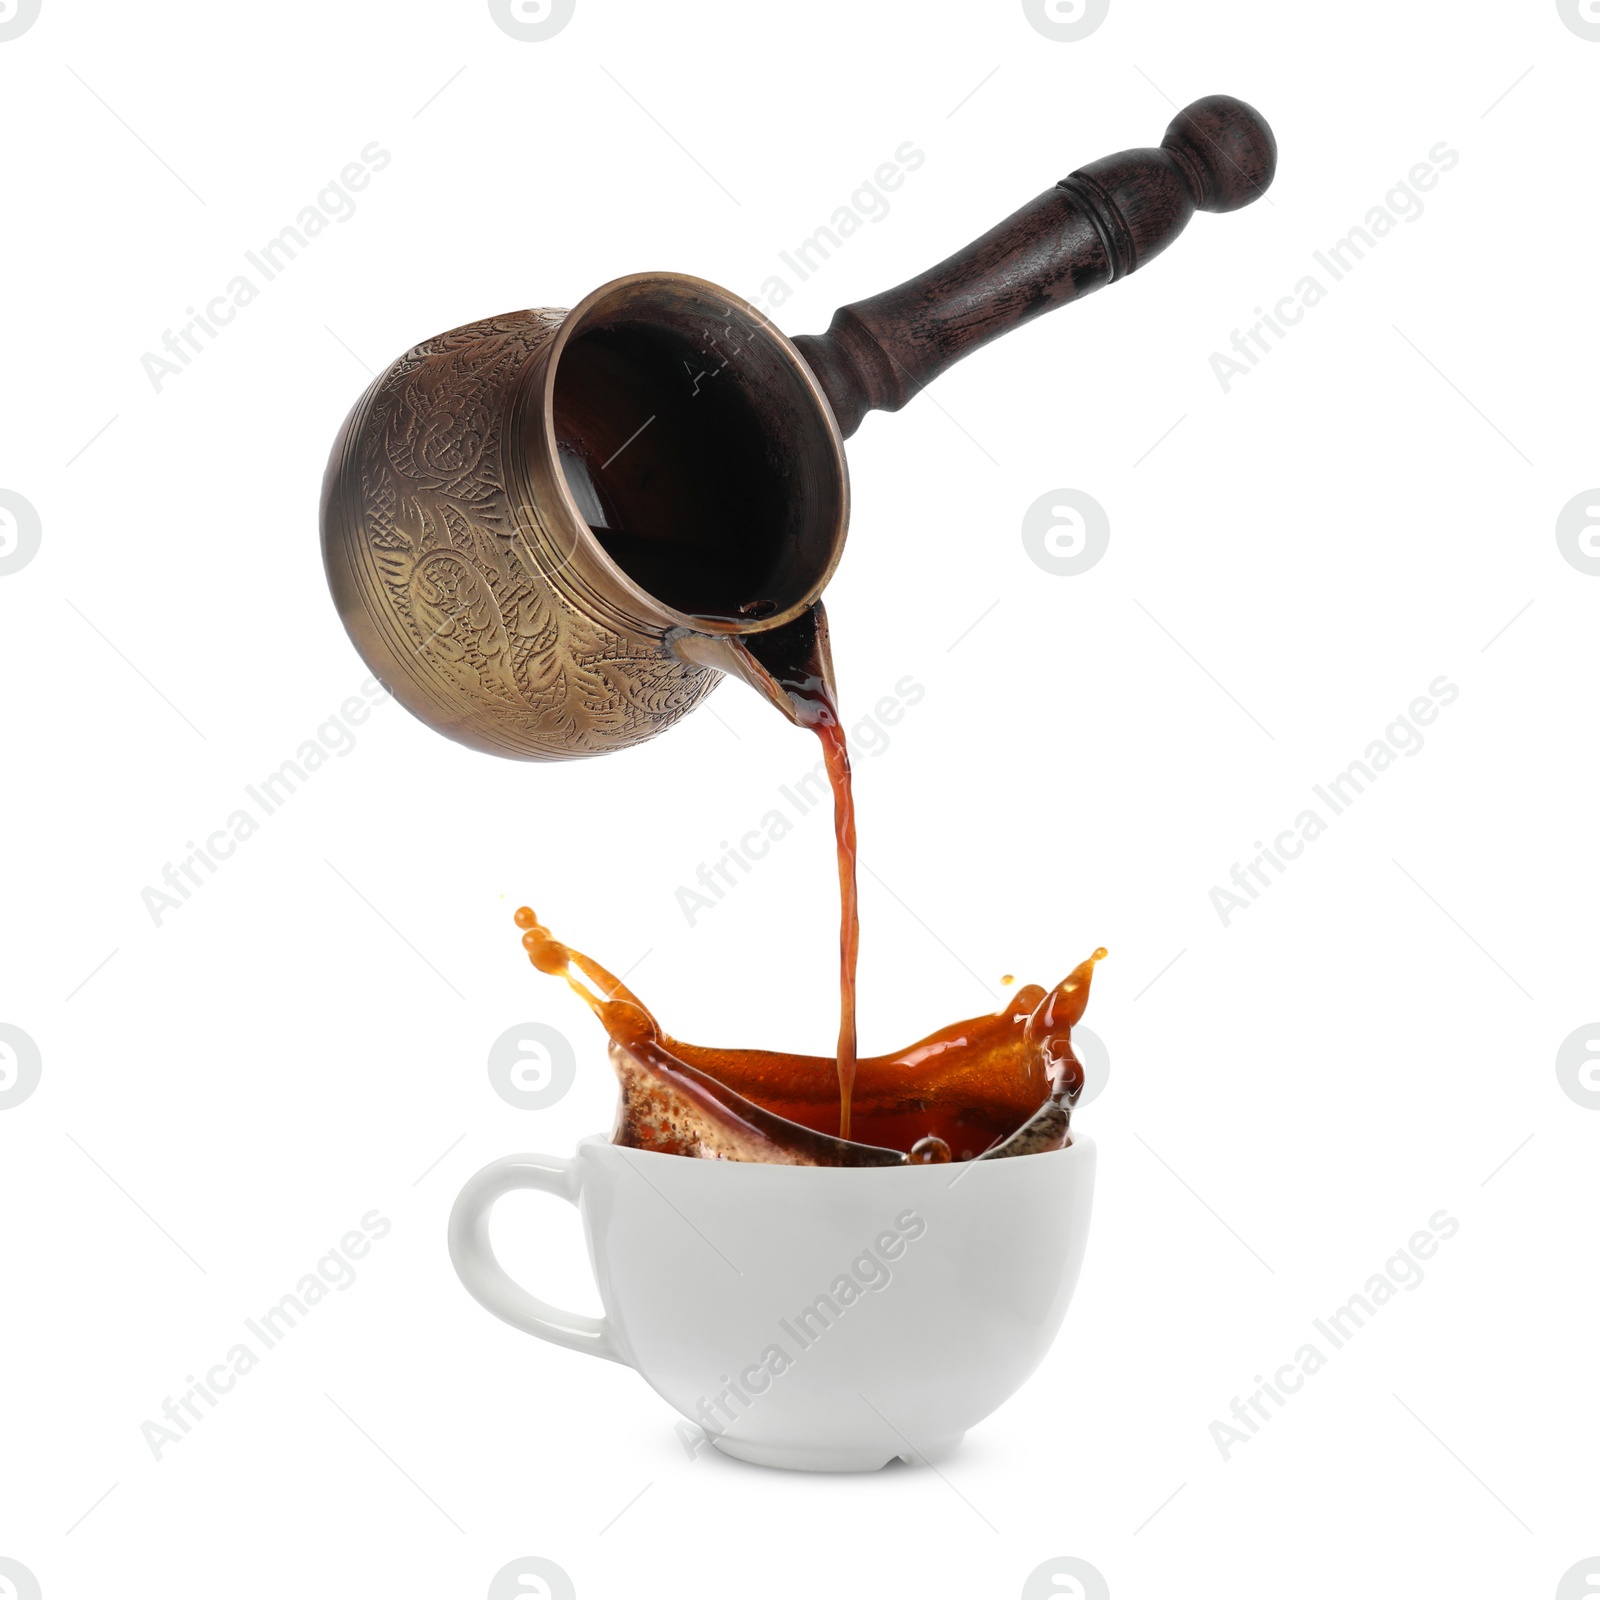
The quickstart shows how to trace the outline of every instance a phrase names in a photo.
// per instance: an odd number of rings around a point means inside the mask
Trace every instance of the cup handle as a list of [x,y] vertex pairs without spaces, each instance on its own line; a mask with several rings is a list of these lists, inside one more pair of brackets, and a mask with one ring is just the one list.
[[494,1255],[489,1236],[489,1216],[497,1199],[514,1189],[532,1189],[554,1194],[577,1206],[581,1187],[581,1170],[573,1158],[534,1154],[504,1156],[484,1167],[467,1182],[453,1206],[448,1229],[449,1252],[457,1275],[470,1294],[492,1314],[516,1328],[550,1342],[628,1365],[609,1320],[569,1312],[542,1300],[511,1279]]

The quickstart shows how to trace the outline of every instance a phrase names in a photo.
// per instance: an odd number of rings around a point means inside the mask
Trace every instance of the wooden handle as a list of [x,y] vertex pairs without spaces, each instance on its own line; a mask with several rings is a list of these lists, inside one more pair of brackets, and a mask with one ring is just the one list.
[[1172,119],[1159,149],[1136,149],[1108,156],[1079,169],[945,261],[894,289],[837,311],[826,333],[793,340],[825,391],[844,437],[853,433],[868,410],[898,410],[927,383],[970,351],[1033,318],[1132,272],[1168,247],[1197,210],[1223,212],[1239,209],[1266,191],[1276,170],[1276,144],[1269,126],[1251,106],[1221,94],[1196,101]]

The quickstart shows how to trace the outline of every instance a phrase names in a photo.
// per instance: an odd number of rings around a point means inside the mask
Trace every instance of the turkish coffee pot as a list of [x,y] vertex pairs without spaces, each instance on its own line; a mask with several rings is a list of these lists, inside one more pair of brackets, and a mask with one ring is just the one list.
[[415,716],[463,744],[502,756],[545,761],[601,754],[648,740],[695,708],[727,672],[746,680],[794,721],[794,707],[761,664],[791,629],[824,627],[819,598],[840,560],[849,516],[844,444],[870,409],[896,411],[961,356],[1020,324],[1129,274],[1168,247],[1196,211],[1227,212],[1251,203],[1273,179],[1277,147],[1266,121],[1240,100],[1212,95],[1178,113],[1158,148],[1124,151],[1082,167],[948,259],[898,287],[837,311],[826,333],[790,338],[738,296],[696,277],[662,272],[633,273],[598,288],[572,310],[532,309],[489,318],[428,339],[395,361],[358,400],[333,447],[323,488],[322,531],[327,577],[346,629],[373,673]]

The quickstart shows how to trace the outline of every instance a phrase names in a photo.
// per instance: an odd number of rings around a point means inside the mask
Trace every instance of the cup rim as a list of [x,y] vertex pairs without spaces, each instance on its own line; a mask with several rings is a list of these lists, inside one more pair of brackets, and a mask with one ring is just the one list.
[[[770,1162],[710,1161],[616,1144],[609,1133],[597,1132],[580,1137],[575,1148],[578,1156],[604,1149],[617,1152],[617,1156],[604,1158],[651,1165],[692,1163],[695,1167],[747,1172],[788,1173],[797,1176],[770,1181],[790,1182],[895,1181],[890,1175],[918,1173],[931,1174],[943,1173],[944,1165],[911,1167],[840,1167],[804,1166]],[[1092,1135],[1075,1133],[1071,1143],[1061,1148],[991,1161],[975,1160],[948,1164],[963,1173],[972,1168],[1006,1171],[1042,1159],[1067,1158],[1082,1150],[1092,1157],[1097,1149]],[[955,1187],[956,1177],[946,1187]]]

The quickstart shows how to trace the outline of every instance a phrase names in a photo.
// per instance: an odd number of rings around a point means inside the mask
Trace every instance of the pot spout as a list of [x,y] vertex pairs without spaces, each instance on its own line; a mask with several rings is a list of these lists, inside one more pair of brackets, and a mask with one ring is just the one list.
[[836,701],[826,613],[819,599],[793,620],[777,628],[746,635],[711,635],[681,629],[668,636],[673,650],[681,660],[725,672],[748,685],[795,725],[814,728],[830,714]]

